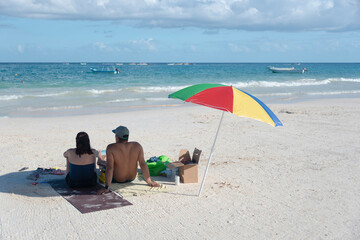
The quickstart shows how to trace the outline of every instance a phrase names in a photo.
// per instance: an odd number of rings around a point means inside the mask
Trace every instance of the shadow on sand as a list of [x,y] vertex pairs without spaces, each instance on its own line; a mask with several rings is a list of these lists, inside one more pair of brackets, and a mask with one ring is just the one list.
[[[4,193],[20,195],[30,197],[49,197],[60,196],[51,186],[48,182],[63,180],[65,183],[65,175],[41,174],[37,180],[27,179],[35,171],[18,171],[5,174],[0,176],[0,193]],[[157,176],[151,178],[156,181],[157,181],[166,186],[171,188],[175,187],[173,182],[165,177]],[[193,196],[197,196],[193,194],[181,193],[174,193],[171,191],[167,192],[165,191],[161,193],[164,193],[174,195]],[[135,182],[129,183],[135,187],[140,184]],[[35,181],[38,184],[34,185]]]
[[[14,194],[21,195],[29,197],[50,197],[59,196],[58,194],[47,182],[55,180],[59,180],[63,179],[65,182],[65,175],[54,175],[52,174],[42,175],[35,181],[27,178],[34,171],[23,171],[19,172],[14,172],[5,174],[0,176],[0,192],[3,193]],[[38,182],[39,184],[33,185],[34,182]]]

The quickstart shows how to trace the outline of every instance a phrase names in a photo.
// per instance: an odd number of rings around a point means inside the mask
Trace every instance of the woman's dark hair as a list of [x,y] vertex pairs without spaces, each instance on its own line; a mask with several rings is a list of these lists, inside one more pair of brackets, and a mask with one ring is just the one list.
[[80,158],[82,154],[87,154],[85,153],[92,155],[90,154],[94,154],[93,153],[90,146],[90,142],[88,134],[85,132],[79,132],[76,137],[76,154],[79,155]]

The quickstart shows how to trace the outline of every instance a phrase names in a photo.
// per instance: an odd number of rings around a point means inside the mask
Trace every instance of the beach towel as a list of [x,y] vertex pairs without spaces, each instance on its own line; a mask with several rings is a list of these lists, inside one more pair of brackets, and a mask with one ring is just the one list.
[[140,196],[144,195],[160,193],[168,193],[174,191],[173,187],[174,183],[170,182],[169,184],[169,179],[165,177],[152,177],[152,179],[162,185],[161,186],[160,188],[156,188],[148,186],[141,173],[138,173],[136,177],[132,182],[124,183],[112,183],[110,188],[113,191],[120,194],[125,198],[136,196]]
[[71,204],[82,213],[87,213],[104,210],[132,205],[130,202],[124,199],[114,192],[110,192],[102,195],[97,195],[97,190],[103,187],[99,183],[95,187],[85,188],[81,188],[73,189],[69,187],[66,183],[64,179],[60,180],[54,180],[48,182],[54,190],[58,193]]

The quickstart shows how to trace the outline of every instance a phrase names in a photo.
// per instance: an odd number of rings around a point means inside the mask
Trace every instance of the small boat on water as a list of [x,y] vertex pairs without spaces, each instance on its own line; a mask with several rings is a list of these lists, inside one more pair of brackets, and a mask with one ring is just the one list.
[[121,71],[113,66],[103,66],[102,69],[92,68],[90,68],[91,72],[96,73],[108,73],[119,74]]
[[304,73],[305,71],[309,71],[305,68],[299,69],[294,68],[296,67],[284,68],[274,67],[270,66],[269,68],[268,66],[269,70],[270,70],[274,73]]

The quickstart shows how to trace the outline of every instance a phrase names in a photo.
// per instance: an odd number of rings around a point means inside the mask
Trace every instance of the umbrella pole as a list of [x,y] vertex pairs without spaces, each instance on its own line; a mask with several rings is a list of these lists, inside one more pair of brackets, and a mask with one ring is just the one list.
[[224,110],[222,113],[222,114],[219,124],[216,134],[211,151],[207,164],[203,178],[200,189],[198,195],[199,198],[203,187],[208,170],[208,169],[210,165],[211,160],[213,152],[217,138],[220,128],[220,126],[221,126],[224,114]]

